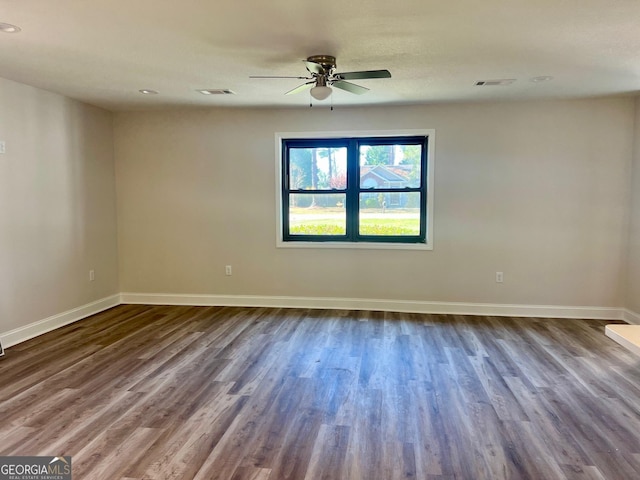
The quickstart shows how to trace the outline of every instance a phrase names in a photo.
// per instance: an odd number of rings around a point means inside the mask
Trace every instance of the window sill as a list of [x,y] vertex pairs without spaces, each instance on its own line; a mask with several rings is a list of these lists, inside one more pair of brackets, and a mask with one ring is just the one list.
[[390,243],[358,242],[294,242],[285,242],[279,239],[276,244],[277,248],[327,249],[358,249],[381,250],[417,250],[428,251],[433,250],[433,245],[428,243]]

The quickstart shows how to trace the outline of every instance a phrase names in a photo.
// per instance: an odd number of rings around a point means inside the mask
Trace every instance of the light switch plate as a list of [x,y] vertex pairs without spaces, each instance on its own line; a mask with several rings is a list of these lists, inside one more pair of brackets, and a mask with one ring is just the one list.
[[0,154],[4,154],[5,152],[5,143],[4,141],[0,141]]

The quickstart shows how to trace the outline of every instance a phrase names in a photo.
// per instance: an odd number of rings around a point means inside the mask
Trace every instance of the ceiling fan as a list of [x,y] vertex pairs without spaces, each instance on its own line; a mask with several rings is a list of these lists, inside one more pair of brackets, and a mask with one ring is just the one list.
[[332,91],[331,87],[335,87],[356,94],[365,94],[369,89],[346,80],[353,80],[383,78],[390,78],[392,74],[387,70],[377,70],[346,72],[339,73],[335,72],[336,64],[336,60],[334,56],[326,55],[315,55],[307,58],[304,62],[310,76],[252,76],[249,78],[294,78],[309,81],[285,93],[287,95],[299,93],[310,89],[311,96],[317,100],[323,100],[327,98],[331,95]]

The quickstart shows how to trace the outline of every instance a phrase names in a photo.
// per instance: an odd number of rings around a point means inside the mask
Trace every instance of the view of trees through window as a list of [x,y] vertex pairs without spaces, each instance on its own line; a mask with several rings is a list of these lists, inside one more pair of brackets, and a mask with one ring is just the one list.
[[425,161],[423,154],[424,138],[406,142],[398,141],[361,140],[354,146],[345,141],[343,146],[336,142],[328,146],[318,145],[318,141],[309,146],[294,143],[287,148],[288,156],[286,163],[288,183],[285,193],[287,209],[284,213],[288,220],[288,236],[346,236],[350,228],[357,231],[357,236],[406,237],[424,237],[424,199],[425,191],[423,170]]

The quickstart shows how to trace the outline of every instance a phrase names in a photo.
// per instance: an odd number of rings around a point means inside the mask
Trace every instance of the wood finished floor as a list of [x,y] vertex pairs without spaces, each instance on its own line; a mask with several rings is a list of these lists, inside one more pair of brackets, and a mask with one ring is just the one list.
[[374,480],[379,479],[640,479],[640,359],[605,337],[603,321],[499,318],[322,310],[216,307],[175,307],[123,305],[8,349],[0,364],[0,455],[72,455],[74,480],[163,479],[233,480],[332,479]]

